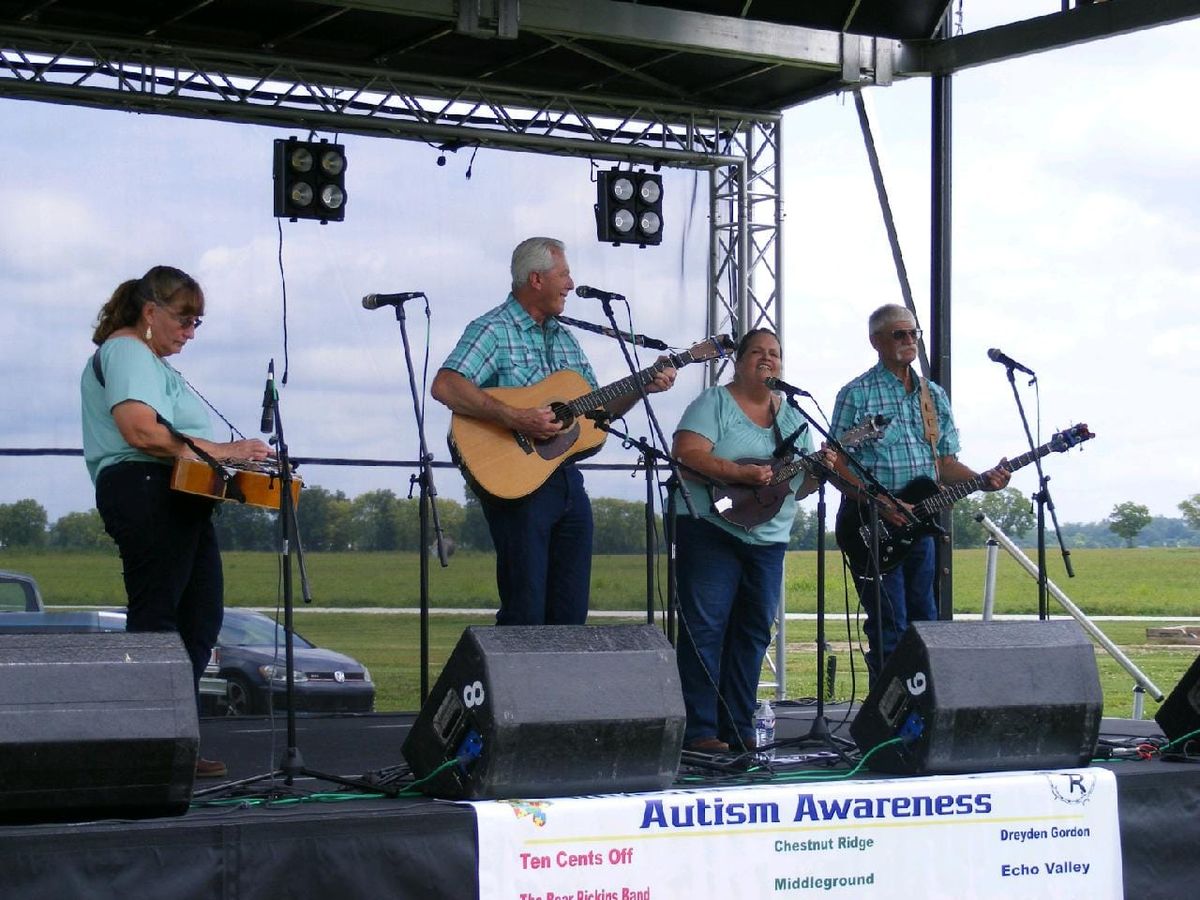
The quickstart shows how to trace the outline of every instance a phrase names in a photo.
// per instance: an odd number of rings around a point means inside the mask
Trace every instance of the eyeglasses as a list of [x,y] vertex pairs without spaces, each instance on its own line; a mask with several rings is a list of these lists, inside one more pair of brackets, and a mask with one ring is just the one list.
[[913,329],[899,329],[891,331],[891,338],[897,342],[901,341],[906,337],[914,341],[918,341],[922,337],[923,331],[918,327]]
[[198,329],[202,324],[202,318],[186,315],[181,315],[174,312],[161,304],[157,304],[162,310],[175,319],[180,326],[185,329]]

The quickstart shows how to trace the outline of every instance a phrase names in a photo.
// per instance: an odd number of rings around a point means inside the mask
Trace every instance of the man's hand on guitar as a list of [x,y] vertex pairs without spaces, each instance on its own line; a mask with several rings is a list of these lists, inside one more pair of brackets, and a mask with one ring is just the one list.
[[1007,462],[1007,458],[1002,458],[999,464],[995,467],[983,473],[982,476],[985,482],[983,490],[991,492],[1000,490],[1007,486],[1011,477],[1011,473],[1004,467]]
[[[885,498],[881,498],[880,505],[880,516],[890,524],[903,527],[909,523],[913,508],[912,505],[902,500],[898,500],[896,505]],[[901,508],[910,514],[906,515]]]
[[557,419],[552,409],[548,407],[521,409],[511,408],[507,416],[509,420],[506,424],[513,430],[526,435],[535,440],[545,440],[555,437],[562,429],[562,422]]

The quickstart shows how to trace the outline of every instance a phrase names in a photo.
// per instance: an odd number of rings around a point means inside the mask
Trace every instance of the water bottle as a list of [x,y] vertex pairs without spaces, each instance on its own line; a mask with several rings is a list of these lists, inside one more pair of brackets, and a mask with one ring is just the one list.
[[754,715],[755,742],[758,749],[758,755],[768,759],[775,758],[775,749],[765,750],[761,749],[775,743],[775,733],[776,717],[769,700],[763,698]]

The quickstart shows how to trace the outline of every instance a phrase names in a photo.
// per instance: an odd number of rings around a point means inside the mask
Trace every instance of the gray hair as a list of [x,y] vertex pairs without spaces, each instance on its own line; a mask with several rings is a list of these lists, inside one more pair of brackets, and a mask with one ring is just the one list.
[[872,336],[882,331],[890,324],[902,320],[911,321],[916,325],[916,317],[907,307],[897,304],[886,304],[873,311],[869,318],[869,335]]
[[534,237],[521,241],[513,251],[510,266],[513,292],[526,285],[530,274],[536,272],[540,273],[548,271],[554,267],[553,251],[565,255],[565,246],[562,241],[547,237]]

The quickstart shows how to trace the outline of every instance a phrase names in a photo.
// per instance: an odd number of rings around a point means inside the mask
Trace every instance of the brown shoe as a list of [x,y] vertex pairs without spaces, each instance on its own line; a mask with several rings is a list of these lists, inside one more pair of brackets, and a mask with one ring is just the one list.
[[694,740],[686,745],[684,749],[691,752],[706,753],[727,753],[730,748],[727,743],[714,737]]
[[227,775],[227,767],[223,762],[201,758],[198,758],[196,765],[196,777],[221,777]]

